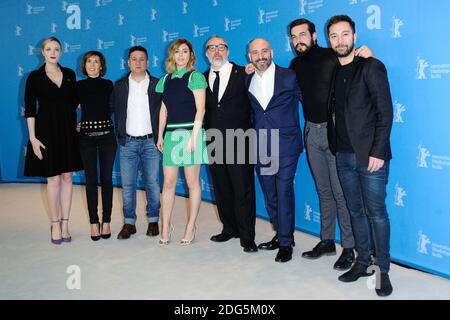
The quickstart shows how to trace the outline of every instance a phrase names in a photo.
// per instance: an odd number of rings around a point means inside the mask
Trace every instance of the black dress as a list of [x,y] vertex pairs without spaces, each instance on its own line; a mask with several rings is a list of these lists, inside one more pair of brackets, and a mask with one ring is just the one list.
[[40,68],[30,73],[26,83],[25,96],[25,117],[35,117],[35,136],[47,148],[42,150],[43,159],[39,160],[33,151],[31,142],[28,142],[27,151],[25,161],[24,176],[31,176],[51,177],[66,172],[78,171],[82,169],[81,159],[78,144],[78,138],[76,130],[76,109],[77,105],[75,83],[76,85],[76,77],[74,71],[60,66],[63,76],[61,87],[59,87],[46,75],[45,68],[45,64]]

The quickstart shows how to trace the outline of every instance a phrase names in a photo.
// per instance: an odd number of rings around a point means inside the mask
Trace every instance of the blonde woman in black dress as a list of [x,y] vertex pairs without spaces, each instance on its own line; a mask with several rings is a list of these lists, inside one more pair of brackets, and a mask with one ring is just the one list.
[[48,203],[51,215],[51,243],[58,244],[65,242],[70,242],[71,238],[68,227],[72,195],[72,173],[82,169],[77,139],[76,126],[76,100],[75,87],[76,79],[74,71],[58,64],[61,54],[61,43],[56,37],[49,37],[43,41],[41,47],[45,62],[39,69],[31,72],[26,81],[25,98],[25,116],[27,120],[29,135],[24,172],[24,176],[38,176],[47,178],[47,193]]

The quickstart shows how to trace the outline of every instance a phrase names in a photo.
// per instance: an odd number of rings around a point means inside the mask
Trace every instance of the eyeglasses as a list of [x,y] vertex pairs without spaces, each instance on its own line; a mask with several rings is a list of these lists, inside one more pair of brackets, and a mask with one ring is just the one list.
[[229,48],[228,47],[228,46],[224,44],[219,44],[215,45],[208,45],[207,47],[208,51],[212,52],[216,51],[217,48],[219,51],[223,51]]

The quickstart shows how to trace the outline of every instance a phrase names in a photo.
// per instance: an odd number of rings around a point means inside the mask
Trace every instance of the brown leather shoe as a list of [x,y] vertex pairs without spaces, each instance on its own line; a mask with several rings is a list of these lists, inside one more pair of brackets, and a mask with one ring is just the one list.
[[131,235],[136,233],[136,229],[135,225],[128,224],[124,224],[121,231],[120,232],[117,237],[117,239],[126,239],[130,238]]
[[159,235],[159,231],[158,222],[152,222],[154,223],[149,223],[146,235],[149,236],[155,236]]

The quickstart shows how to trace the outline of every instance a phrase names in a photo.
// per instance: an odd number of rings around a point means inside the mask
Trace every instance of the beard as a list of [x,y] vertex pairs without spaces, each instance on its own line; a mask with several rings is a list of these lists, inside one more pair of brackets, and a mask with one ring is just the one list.
[[226,59],[220,58],[216,58],[212,57],[214,58],[208,58],[209,61],[212,67],[216,69],[220,69],[227,61]]
[[[256,60],[253,62],[252,63],[257,70],[262,72],[266,71],[269,66],[270,66],[272,62],[272,58],[262,58],[257,60]],[[265,62],[261,64],[260,63],[260,62]]]
[[295,47],[296,52],[298,56],[302,56],[309,52],[315,44],[312,40],[311,41],[309,44],[303,43],[298,43]]
[[[342,51],[338,51],[338,47],[333,48],[334,52],[336,53],[337,57],[342,58],[349,56],[352,51],[353,53],[354,48],[354,44],[353,42],[350,46],[346,46],[347,48],[346,50]],[[342,46],[341,47],[342,49]]]

